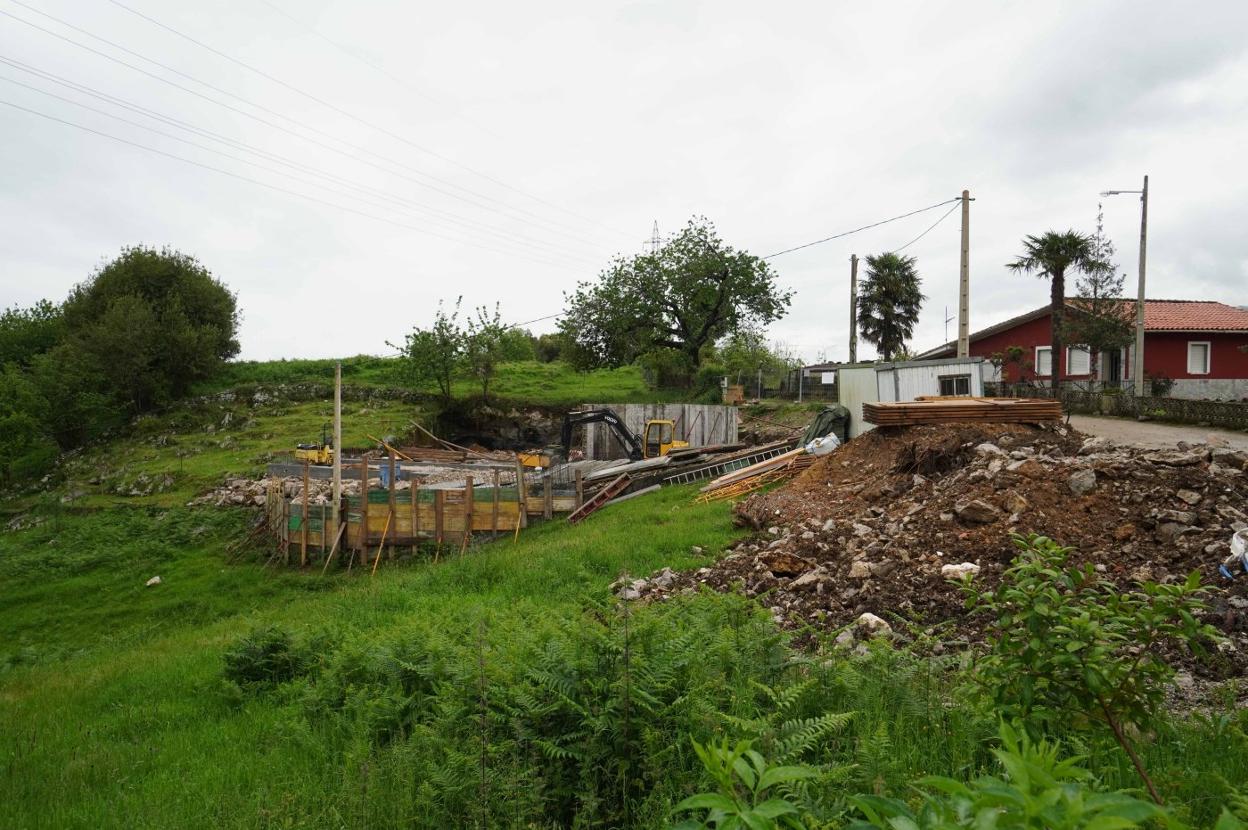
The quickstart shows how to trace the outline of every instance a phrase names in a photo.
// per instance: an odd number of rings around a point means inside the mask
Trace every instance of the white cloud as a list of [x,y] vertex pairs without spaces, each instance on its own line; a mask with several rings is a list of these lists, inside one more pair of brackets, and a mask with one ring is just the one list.
[[[466,304],[501,303],[505,317],[523,321],[559,310],[563,292],[619,251],[639,250],[655,219],[670,233],[695,213],[711,217],[729,243],[765,254],[972,190],[973,327],[1043,304],[1048,288],[1003,270],[1026,233],[1093,226],[1098,190],[1137,187],[1142,173],[1151,174],[1150,295],[1248,301],[1241,230],[1247,218],[1241,142],[1248,126],[1248,8],[1239,2],[1202,3],[1199,14],[1168,3],[773,4],[669,2],[596,6],[573,2],[422,4],[272,1],[403,82],[356,61],[262,3],[133,2],[133,7],[404,139],[397,140],[147,23],[114,5],[68,0],[22,1],[225,91],[205,89],[9,2],[2,9],[254,115],[251,119],[0,16],[0,53],[271,153],[257,169],[0,81],[0,98],[195,161],[461,240],[452,242],[233,179],[0,106],[7,161],[0,169],[0,303],[61,296],[124,243],[168,244],[197,256],[238,293],[245,313],[242,341],[247,358],[374,353],[430,317],[438,299],[464,295]],[[848,258],[897,246],[921,233],[940,213],[930,213],[774,260],[783,281],[799,290],[793,311],[772,333],[808,356],[845,357]],[[943,339],[945,307],[957,308],[957,213],[905,252],[917,255],[928,300],[914,343],[922,349]],[[1139,204],[1120,196],[1105,205],[1123,269],[1134,274]],[[0,65],[0,74],[177,134],[177,130]],[[280,167],[286,161],[340,178],[321,187],[310,171]],[[470,227],[434,220],[425,209],[454,213]]]

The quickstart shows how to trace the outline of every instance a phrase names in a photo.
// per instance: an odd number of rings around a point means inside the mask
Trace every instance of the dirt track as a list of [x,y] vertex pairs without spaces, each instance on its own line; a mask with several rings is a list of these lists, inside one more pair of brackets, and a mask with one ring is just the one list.
[[1085,434],[1106,437],[1118,443],[1150,448],[1172,448],[1179,440],[1191,443],[1204,443],[1218,438],[1226,440],[1228,446],[1241,450],[1248,450],[1248,434],[1223,429],[1152,422],[1142,422],[1121,418],[1073,415],[1070,420],[1072,427]]

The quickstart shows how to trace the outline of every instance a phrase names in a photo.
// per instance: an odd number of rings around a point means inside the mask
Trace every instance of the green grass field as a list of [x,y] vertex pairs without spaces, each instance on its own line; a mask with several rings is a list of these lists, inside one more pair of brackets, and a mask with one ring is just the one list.
[[[561,362],[547,363],[528,361],[500,365],[490,388],[490,396],[537,406],[560,406],[588,402],[637,402],[681,399],[682,391],[649,390],[644,381],[640,369],[635,366],[579,372]],[[229,363],[212,382],[201,385],[196,391],[200,394],[212,394],[246,385],[333,384],[335,360],[276,360],[263,362],[239,361]],[[356,356],[342,361],[344,385],[366,388],[412,388],[404,376],[401,359],[393,357]],[[480,396],[480,384],[467,378],[457,378],[452,386],[456,397]],[[431,385],[413,390],[433,396],[437,390]]]
[[[503,540],[442,563],[383,567],[374,580],[359,572],[327,576],[263,570],[255,563],[226,565],[222,547],[244,520],[239,511],[118,509],[60,516],[59,521],[0,538],[5,613],[0,620],[4,672],[0,676],[0,827],[213,827],[362,826],[333,819],[344,790],[339,760],[309,732],[301,717],[281,700],[236,700],[221,690],[222,652],[231,641],[258,624],[280,624],[298,633],[327,629],[377,642],[401,637],[404,629],[437,620],[449,632],[472,632],[483,618],[502,648],[516,631],[532,630],[576,612],[582,596],[599,595],[620,572],[644,573],[665,565],[692,566],[700,561],[688,553],[694,543],[716,550],[732,537],[726,505],[694,506],[685,490],[669,490],[658,496],[614,507],[573,530],[557,522],[526,531],[516,543]],[[164,584],[144,589],[143,582],[158,573]]]
[[[607,586],[623,573],[699,567],[737,537],[726,503],[697,505],[692,488],[672,488],[608,508],[575,528],[558,519],[466,552],[383,564],[377,575],[263,568],[269,550],[258,545],[230,560],[226,547],[244,537],[254,514],[235,508],[186,507],[187,500],[229,475],[257,473],[273,454],[316,435],[329,414],[329,401],[250,403],[226,397],[190,404],[140,422],[125,436],[74,455],[56,489],[0,504],[0,515],[37,517],[41,524],[0,534],[0,828],[134,828],[665,827],[677,800],[708,785],[688,740],[747,736],[771,757],[796,744],[789,762],[810,764],[820,771],[806,793],[818,814],[809,827],[843,827],[851,793],[876,792],[912,798],[911,782],[928,773],[968,779],[991,769],[997,718],[974,687],[963,657],[923,658],[883,645],[858,655],[793,651],[760,604],[729,596],[689,596],[641,609],[612,602]],[[1177,816],[1208,827],[1233,792],[1248,782],[1248,712],[1234,709],[1230,692],[1225,707],[1151,723],[1139,746]],[[537,390],[546,400],[628,400],[645,392],[635,371],[573,375],[557,365],[510,366],[505,388]],[[346,403],[345,444],[404,429],[426,406],[377,398]],[[1067,736],[1105,789],[1137,786],[1129,762],[1105,736],[1075,730]],[[239,371],[241,384],[288,383],[300,372],[321,373],[326,362],[296,361],[298,372],[267,364]],[[820,406],[776,403],[745,413],[796,426]],[[167,477],[169,483],[138,497],[127,491]],[[379,380],[387,369],[369,364],[357,373]]]

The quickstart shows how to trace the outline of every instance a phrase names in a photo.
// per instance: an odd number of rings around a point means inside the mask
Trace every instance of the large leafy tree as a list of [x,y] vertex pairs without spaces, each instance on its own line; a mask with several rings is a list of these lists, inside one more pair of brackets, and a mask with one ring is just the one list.
[[1036,275],[1050,280],[1051,338],[1051,388],[1056,398],[1059,388],[1065,314],[1065,280],[1067,272],[1073,271],[1085,274],[1093,274],[1104,271],[1107,266],[1099,254],[1095,241],[1091,236],[1069,230],[1065,232],[1048,231],[1041,236],[1029,235],[1023,239],[1024,253],[1006,267],[1017,272]]
[[211,376],[225,361],[239,352],[237,333],[239,314],[235,295],[193,257],[174,250],[137,246],[127,248],[73,290],[62,308],[70,345],[91,359],[109,389],[131,412],[140,412],[184,396],[195,383]]
[[581,282],[574,293],[566,297],[567,308],[559,328],[572,346],[571,352],[581,366],[623,366],[650,352],[669,348],[680,354],[691,370],[699,365],[704,348],[744,327],[763,326],[785,315],[793,293],[778,287],[775,274],[763,259],[725,245],[707,219],[694,219],[654,252],[614,260],[594,281]]
[[417,328],[405,336],[404,344],[398,347],[405,358],[404,363],[409,380],[417,387],[435,383],[443,402],[450,403],[453,393],[452,384],[455,376],[463,363],[468,335],[459,319],[462,296],[457,298],[453,310],[448,312],[440,300],[431,326],[426,329]]
[[905,354],[905,345],[912,335],[925,296],[921,293],[915,258],[890,252],[866,257],[864,279],[859,291],[857,316],[860,333],[865,340],[875,346],[883,360],[888,361]]
[[49,350],[64,337],[64,319],[60,307],[47,300],[41,300],[28,308],[13,307],[0,312],[0,365],[13,363],[22,368],[28,368],[35,357]]

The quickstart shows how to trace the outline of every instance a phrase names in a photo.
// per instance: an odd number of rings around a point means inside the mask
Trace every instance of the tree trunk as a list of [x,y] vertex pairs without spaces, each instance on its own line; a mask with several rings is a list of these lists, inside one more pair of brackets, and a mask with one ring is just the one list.
[[1063,321],[1064,303],[1064,271],[1058,269],[1051,278],[1051,393],[1053,398],[1058,399],[1060,395],[1060,375],[1063,367],[1062,354],[1062,342],[1061,330]]

